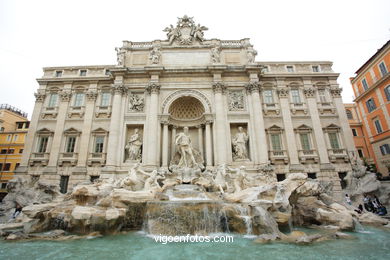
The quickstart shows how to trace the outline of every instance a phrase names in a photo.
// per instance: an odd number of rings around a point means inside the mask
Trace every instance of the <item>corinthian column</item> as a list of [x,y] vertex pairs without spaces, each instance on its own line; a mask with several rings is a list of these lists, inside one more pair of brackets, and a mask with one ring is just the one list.
[[211,121],[206,121],[205,127],[205,131],[206,155],[206,166],[212,166],[212,147],[211,130],[211,126],[210,128]]
[[226,132],[226,128],[225,117],[224,115],[225,111],[223,99],[223,95],[225,92],[226,88],[222,82],[217,82],[213,84],[215,105],[215,109],[216,113],[215,121],[216,151],[215,150],[216,158],[216,163],[217,165],[221,164],[225,164],[227,161],[227,151]]
[[169,149],[168,138],[168,121],[164,121],[162,122],[163,126],[163,133],[162,150],[162,166],[164,167],[168,167],[168,153]]
[[156,83],[150,83],[146,89],[150,96],[149,111],[147,119],[147,128],[148,134],[146,138],[148,138],[146,153],[147,153],[146,161],[146,165],[156,166],[158,162],[157,158],[158,150],[158,133],[157,135],[158,129],[158,101],[160,86]]

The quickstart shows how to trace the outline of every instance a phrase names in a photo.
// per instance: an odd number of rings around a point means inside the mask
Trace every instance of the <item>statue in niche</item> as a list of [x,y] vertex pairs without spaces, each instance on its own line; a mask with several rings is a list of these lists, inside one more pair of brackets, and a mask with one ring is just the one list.
[[247,55],[248,63],[251,64],[255,63],[255,56],[257,55],[257,51],[252,48],[249,48],[247,51]]
[[183,132],[176,135],[175,140],[176,149],[176,153],[174,157],[171,162],[171,165],[174,165],[178,167],[199,168],[203,169],[203,161],[202,157],[198,151],[192,147],[192,142],[188,132],[188,127],[183,127]]
[[229,109],[230,111],[243,110],[244,108],[244,96],[242,91],[233,91],[229,92]]
[[142,139],[140,134],[139,133],[139,129],[135,127],[133,135],[132,134],[128,141],[128,142],[125,147],[126,150],[128,154],[128,160],[133,161],[141,161],[141,156],[142,154],[141,149],[143,142],[142,144]]
[[249,139],[248,135],[244,132],[243,127],[239,126],[241,127],[238,127],[238,131],[234,137],[232,141],[233,147],[233,159],[236,160],[247,160],[248,158],[247,143]]
[[129,95],[129,111],[134,112],[142,112],[144,108],[144,98],[139,95],[138,95],[131,93]]
[[117,53],[117,62],[118,66],[124,66],[125,57],[125,53],[126,51],[121,48],[115,48],[115,49]]
[[150,59],[152,64],[159,64],[160,62],[161,54],[160,47],[156,46],[154,46],[149,55],[149,59]]
[[218,63],[220,63],[220,54],[221,50],[219,46],[216,46],[211,49],[211,59],[213,64]]

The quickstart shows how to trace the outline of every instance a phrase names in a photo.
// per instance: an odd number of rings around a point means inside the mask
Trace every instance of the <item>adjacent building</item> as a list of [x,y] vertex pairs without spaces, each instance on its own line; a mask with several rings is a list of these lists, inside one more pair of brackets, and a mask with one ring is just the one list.
[[139,162],[146,172],[160,167],[170,171],[178,145],[178,135],[187,127],[191,145],[199,154],[205,170],[211,170],[222,163],[233,167],[245,166],[248,174],[265,174],[267,178],[282,180],[291,172],[307,172],[310,177],[332,182],[335,194],[341,193],[340,178],[351,172],[351,158],[357,155],[341,96],[341,90],[337,82],[339,74],[332,71],[332,62],[326,61],[298,62],[255,62],[256,51],[248,39],[234,40],[204,39],[204,32],[207,28],[196,24],[191,17],[183,16],[177,23],[176,27],[166,27],[167,39],[148,42],[136,42],[124,41],[122,46],[117,49],[117,65],[49,67],[44,68],[43,76],[38,79],[39,86],[24,155],[18,174],[47,180],[60,185],[62,193],[78,182],[127,173],[129,169]]
[[388,175],[390,170],[390,118],[389,114],[390,108],[390,40],[385,45],[378,50],[371,58],[356,71],[356,76],[350,79],[356,97],[355,102],[366,133],[365,139],[368,146],[369,156],[372,157],[377,167],[377,171],[384,175]]
[[6,104],[1,104],[0,107],[0,192],[1,196],[5,196],[7,182],[13,178],[15,169],[19,166],[24,148],[25,139],[29,126],[29,122],[27,118],[27,113],[22,112],[21,110]]

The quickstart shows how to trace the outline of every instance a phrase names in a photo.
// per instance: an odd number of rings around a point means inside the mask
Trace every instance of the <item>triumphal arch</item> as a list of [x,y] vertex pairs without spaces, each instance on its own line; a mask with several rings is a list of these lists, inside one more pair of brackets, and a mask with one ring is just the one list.
[[355,155],[355,149],[340,95],[341,89],[337,82],[338,74],[332,71],[332,62],[325,61],[269,62],[256,60],[257,53],[249,39],[233,40],[210,39],[205,36],[208,28],[197,23],[193,17],[183,16],[163,30],[166,35],[165,39],[146,42],[123,41],[123,46],[116,48],[117,64],[111,65],[53,67],[44,68],[44,76],[38,79],[39,88],[35,95],[36,101],[23,159],[17,174],[48,180],[62,185],[63,191],[79,182],[102,178],[115,174],[125,174],[136,164],[147,172],[158,169],[170,174],[181,174],[183,182],[191,182],[193,177],[208,171],[211,175],[216,167],[222,165],[235,168],[244,167],[248,174],[265,174],[271,178],[281,180],[292,172],[306,172],[310,177],[332,182],[335,193],[340,191],[340,179],[351,171],[351,161]]

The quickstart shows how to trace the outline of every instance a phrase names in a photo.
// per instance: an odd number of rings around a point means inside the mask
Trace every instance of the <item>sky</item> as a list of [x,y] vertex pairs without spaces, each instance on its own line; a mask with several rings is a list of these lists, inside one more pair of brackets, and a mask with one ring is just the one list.
[[121,47],[123,40],[136,41],[151,41],[157,39],[166,39],[166,34],[162,31],[167,25],[177,23],[177,18],[186,14],[202,25],[210,28],[205,33],[205,39],[218,38],[224,40],[234,40],[249,38],[258,52],[257,61],[333,61],[333,71],[341,74],[338,81],[343,90],[342,94],[344,102],[353,102],[353,92],[348,78],[353,77],[356,70],[390,39],[390,0],[326,0],[321,1],[311,0],[259,0],[219,1],[215,0],[177,1],[162,0],[158,1],[104,0],[63,0],[0,0],[0,104],[6,103],[14,106],[28,113],[30,119],[35,101],[34,94],[38,87],[37,79],[43,75],[42,68],[54,66],[101,65],[116,64],[115,47]]

